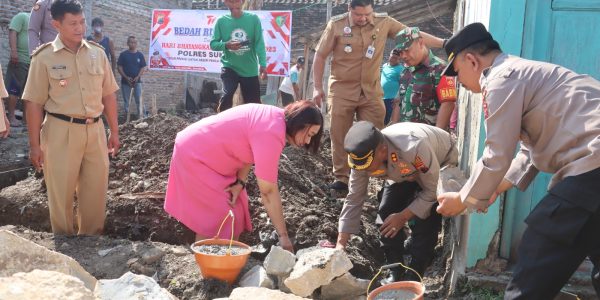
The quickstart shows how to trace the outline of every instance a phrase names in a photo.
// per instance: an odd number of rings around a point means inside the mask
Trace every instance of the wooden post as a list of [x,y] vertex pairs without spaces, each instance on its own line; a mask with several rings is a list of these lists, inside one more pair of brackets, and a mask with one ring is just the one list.
[[304,67],[302,73],[302,83],[300,91],[300,99],[312,99],[312,91],[309,91],[309,86],[310,88],[309,81],[310,77],[308,76],[311,72],[312,68],[311,64],[308,62],[312,61],[308,58],[310,48],[309,45],[310,41],[307,40],[304,46],[304,52],[305,62]]
[[143,91],[140,91],[140,100],[139,115],[139,119],[141,119],[145,117],[145,113],[143,97]]
[[151,111],[152,115],[157,115],[158,113],[157,105],[156,100],[156,94],[153,94],[152,99],[152,106]]
[[130,95],[127,107],[126,123],[128,123],[130,120],[130,109],[133,96],[134,92],[134,88],[132,87],[131,91],[129,97]]

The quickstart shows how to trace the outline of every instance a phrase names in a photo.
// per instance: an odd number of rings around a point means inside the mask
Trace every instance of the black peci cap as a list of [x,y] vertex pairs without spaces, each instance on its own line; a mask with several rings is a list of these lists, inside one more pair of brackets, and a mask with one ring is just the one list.
[[448,55],[448,64],[442,73],[442,75],[451,76],[455,76],[458,74],[454,71],[453,64],[455,58],[461,51],[474,44],[493,39],[492,35],[490,34],[482,23],[473,23],[464,27],[449,39],[444,46],[446,54]]
[[352,126],[346,135],[344,142],[344,148],[348,155],[348,163],[351,168],[358,170],[363,170],[369,167],[373,160],[376,148],[383,140],[383,135],[373,124],[367,121],[359,121]]

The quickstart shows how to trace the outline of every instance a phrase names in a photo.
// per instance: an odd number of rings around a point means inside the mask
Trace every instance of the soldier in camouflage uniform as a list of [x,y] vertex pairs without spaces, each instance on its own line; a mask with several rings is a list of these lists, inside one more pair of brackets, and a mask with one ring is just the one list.
[[415,122],[433,125],[446,130],[449,125],[451,115],[455,105],[456,97],[456,90],[453,78],[440,75],[447,64],[433,53],[423,42],[419,28],[415,27],[408,27],[396,34],[396,46],[394,50],[404,62],[407,67],[400,76],[400,87],[398,95],[400,106],[395,108],[392,117],[392,123],[399,122]]

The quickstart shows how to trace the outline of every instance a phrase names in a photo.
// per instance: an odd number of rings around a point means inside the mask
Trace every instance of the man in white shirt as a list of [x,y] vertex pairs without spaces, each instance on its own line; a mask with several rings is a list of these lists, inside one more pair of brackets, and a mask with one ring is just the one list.
[[284,107],[293,102],[299,100],[300,92],[300,88],[298,84],[299,80],[299,73],[303,68],[305,60],[303,56],[298,56],[296,64],[290,70],[290,77],[285,77],[280,86],[279,90],[281,95],[282,103]]

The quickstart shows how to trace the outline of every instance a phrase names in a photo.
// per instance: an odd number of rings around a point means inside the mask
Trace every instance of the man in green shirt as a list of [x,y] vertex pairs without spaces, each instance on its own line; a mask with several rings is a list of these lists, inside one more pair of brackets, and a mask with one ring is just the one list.
[[222,51],[221,61],[223,65],[221,73],[224,94],[220,100],[218,111],[223,111],[232,107],[233,96],[240,83],[244,103],[260,103],[259,68],[261,78],[266,77],[266,55],[261,23],[257,15],[242,11],[243,0],[224,0],[225,5],[230,9],[230,14],[220,17],[215,24],[213,37],[210,43],[211,50]]
[[9,95],[7,107],[11,126],[17,127],[22,125],[21,121],[17,120],[15,116],[16,102],[21,95],[26,82],[30,61],[28,45],[28,27],[30,14],[26,12],[20,12],[13,17],[9,25],[9,35],[10,61],[7,68],[5,83]]

